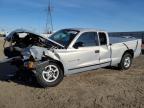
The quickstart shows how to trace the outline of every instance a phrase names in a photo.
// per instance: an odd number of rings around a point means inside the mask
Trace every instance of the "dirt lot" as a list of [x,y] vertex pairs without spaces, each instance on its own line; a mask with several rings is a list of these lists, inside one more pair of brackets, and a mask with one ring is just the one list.
[[[63,81],[58,86],[51,88],[44,89],[39,87],[32,83],[29,83],[20,81],[14,82],[16,81],[0,81],[0,108],[144,108],[144,56],[140,56],[139,58],[135,59],[133,64],[131,68],[129,70],[125,71],[121,71],[114,69],[101,69],[94,71],[84,73],[76,74],[71,76],[65,77]],[[2,53],[2,50],[0,50],[0,54],[1,58],[4,57]],[[0,45],[2,45],[1,41],[0,40]]]
[[4,43],[2,36],[1,38],[0,36],[0,59],[4,57],[3,52],[3,47],[2,47]]

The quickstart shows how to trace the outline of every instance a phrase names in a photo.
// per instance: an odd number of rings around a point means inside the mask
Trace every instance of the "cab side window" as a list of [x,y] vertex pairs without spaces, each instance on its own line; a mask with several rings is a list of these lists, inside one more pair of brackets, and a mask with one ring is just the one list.
[[99,37],[100,45],[107,45],[107,38],[105,33],[101,32],[97,33],[99,34]]
[[76,44],[79,43],[83,44],[81,46],[81,47],[85,47],[94,46],[98,46],[98,38],[97,33],[93,32],[87,32],[85,33],[84,33],[80,36],[76,42]]

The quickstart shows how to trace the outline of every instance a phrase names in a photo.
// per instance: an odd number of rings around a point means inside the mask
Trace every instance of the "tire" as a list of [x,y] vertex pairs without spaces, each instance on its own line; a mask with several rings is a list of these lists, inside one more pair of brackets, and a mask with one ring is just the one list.
[[118,66],[120,70],[126,70],[130,68],[132,63],[132,55],[128,53],[125,53],[122,58],[121,61]]
[[59,66],[55,63],[51,62],[48,62],[41,65],[42,66],[37,67],[36,72],[36,78],[38,82],[40,85],[41,86],[45,88],[48,87],[53,87],[57,85],[63,80],[64,74],[64,73]]

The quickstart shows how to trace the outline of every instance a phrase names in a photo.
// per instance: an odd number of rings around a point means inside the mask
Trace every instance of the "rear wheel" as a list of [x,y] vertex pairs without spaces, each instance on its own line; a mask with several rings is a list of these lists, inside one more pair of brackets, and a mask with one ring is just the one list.
[[126,70],[130,68],[132,63],[132,58],[131,54],[127,53],[125,53],[122,58],[120,64],[119,62],[119,66],[118,67],[122,70]]
[[63,72],[59,66],[55,63],[49,62],[51,63],[47,63],[47,65],[45,64],[40,67],[36,70],[36,77],[39,84],[43,87],[52,87],[58,85],[62,80],[64,76]]

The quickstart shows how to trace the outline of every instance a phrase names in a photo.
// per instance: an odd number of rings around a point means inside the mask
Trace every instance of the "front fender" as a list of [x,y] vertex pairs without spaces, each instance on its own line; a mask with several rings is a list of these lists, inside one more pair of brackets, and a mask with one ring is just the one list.
[[43,58],[41,57],[47,56],[55,60],[59,61],[60,59],[58,55],[58,54],[51,50],[49,50],[46,48],[35,46],[33,46],[31,47],[26,50],[25,51],[23,56],[25,57],[23,58],[30,58],[28,57],[33,56],[33,58],[37,61],[41,60]]

